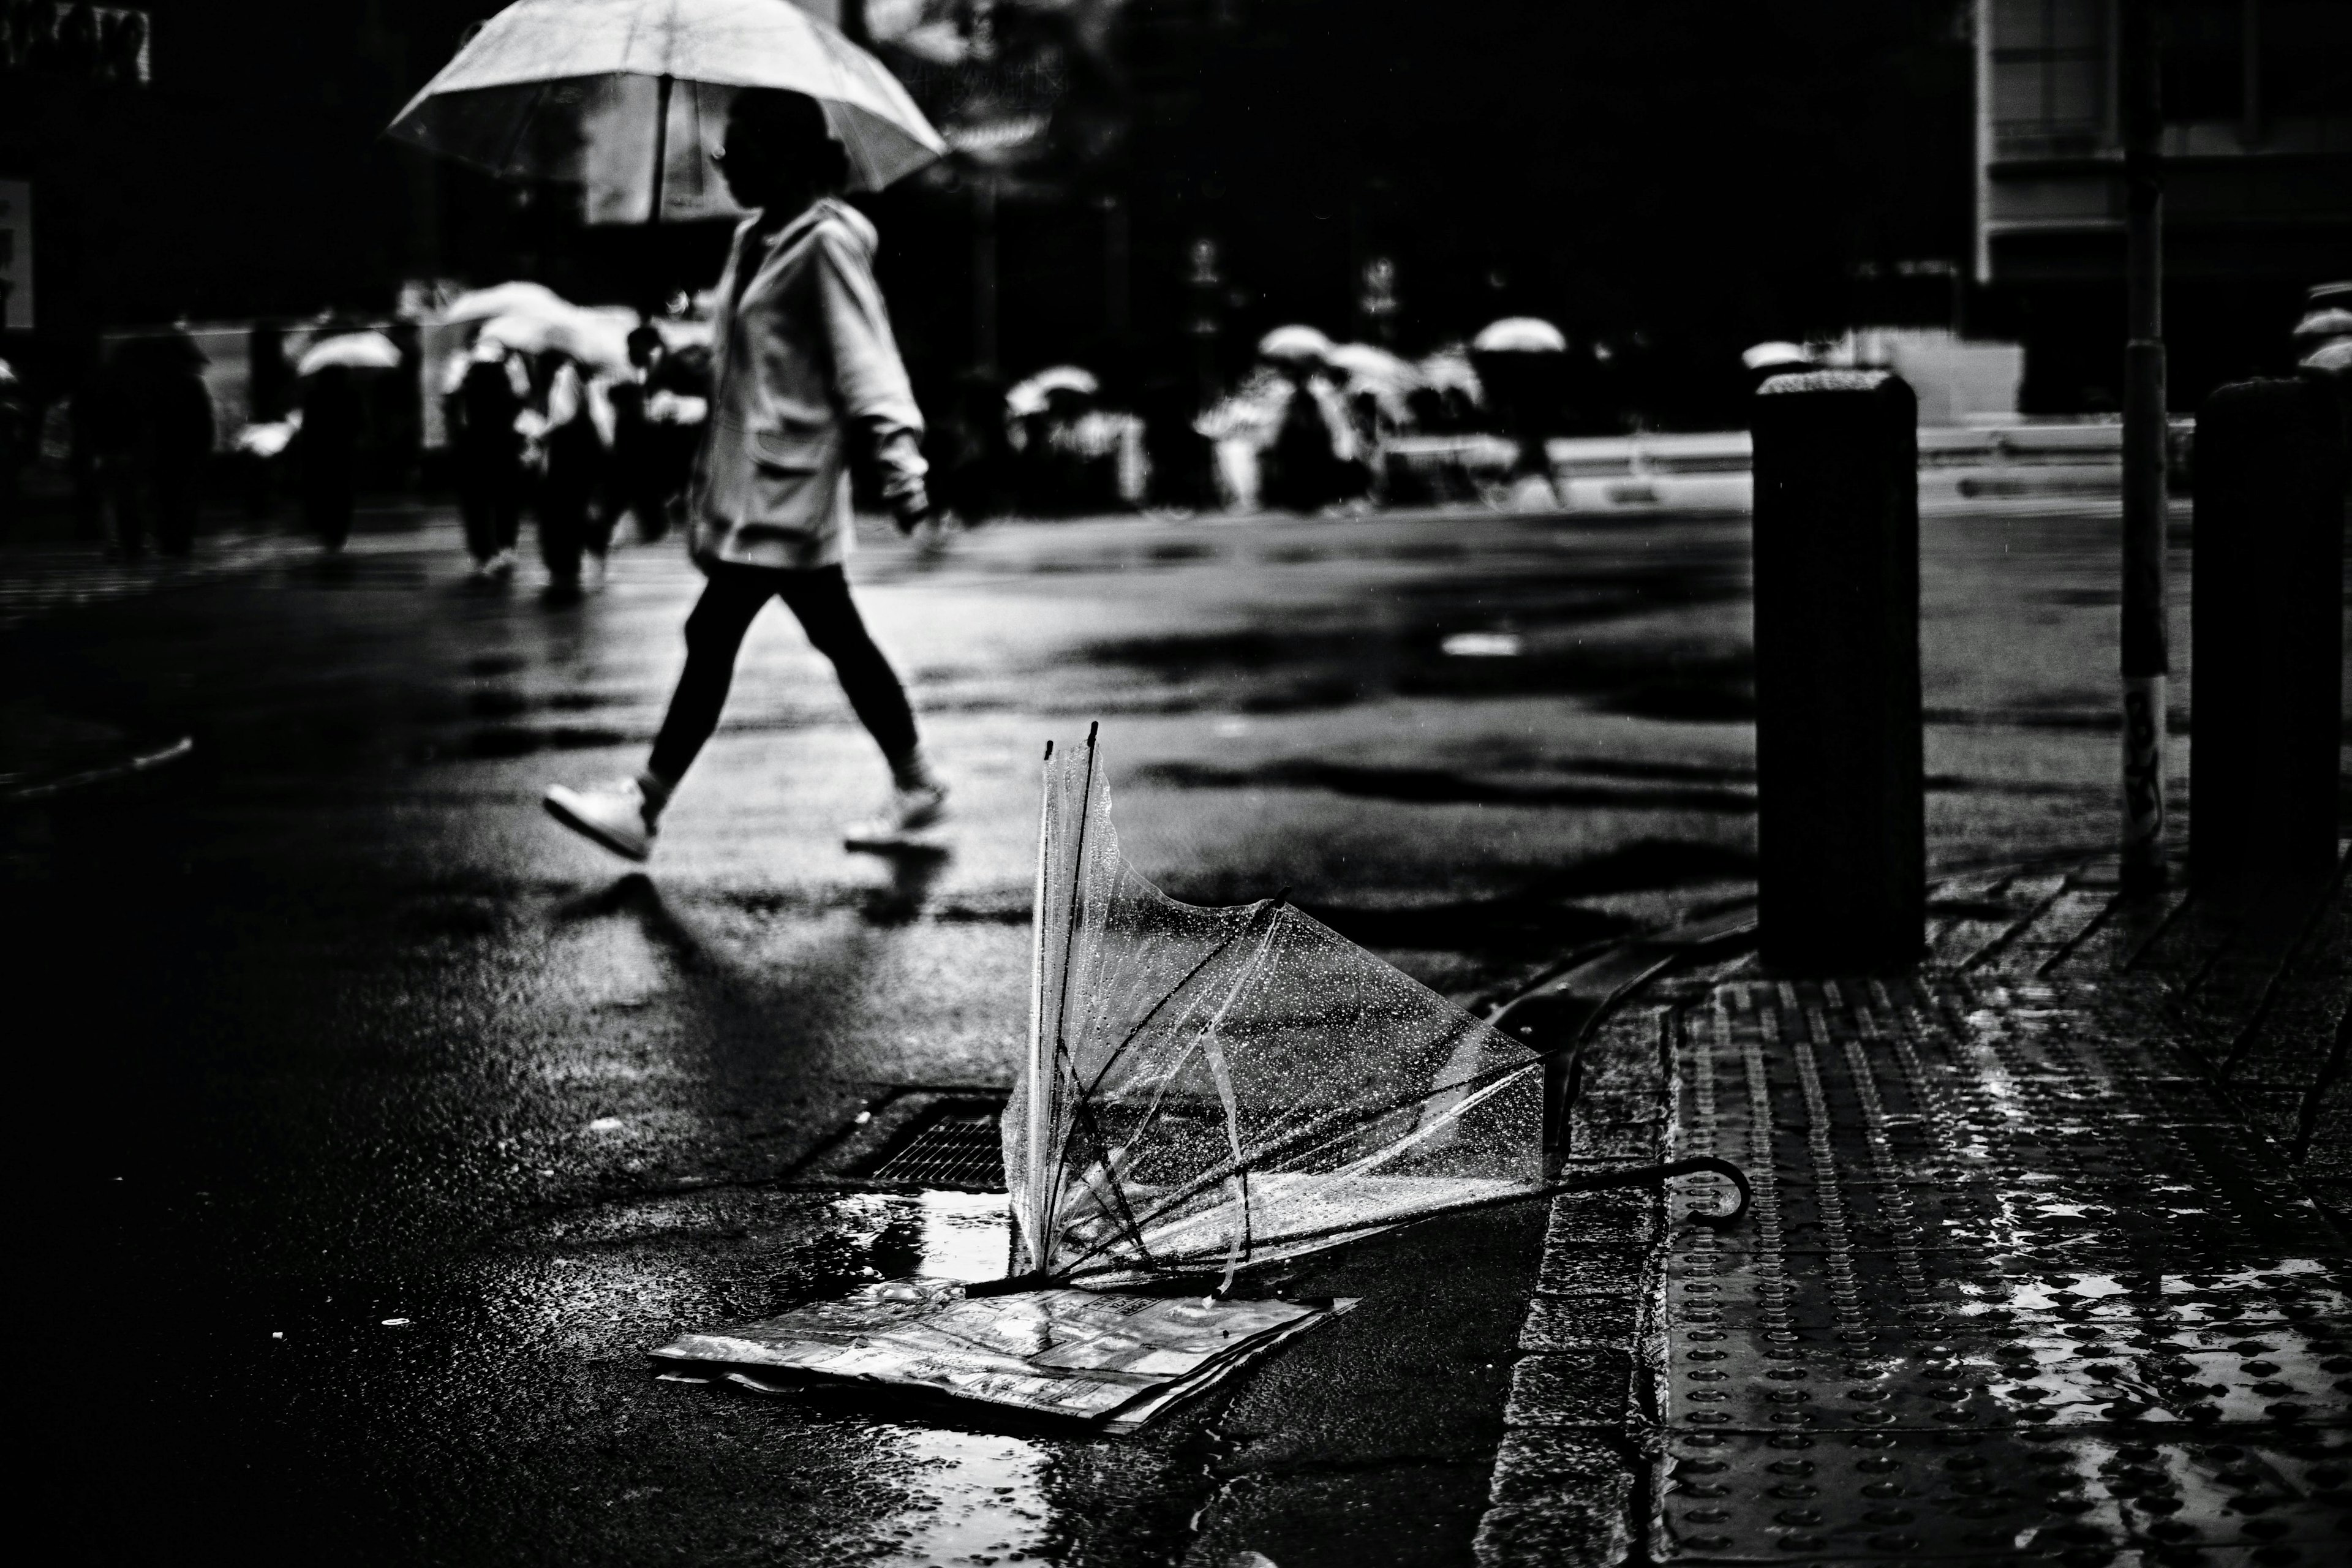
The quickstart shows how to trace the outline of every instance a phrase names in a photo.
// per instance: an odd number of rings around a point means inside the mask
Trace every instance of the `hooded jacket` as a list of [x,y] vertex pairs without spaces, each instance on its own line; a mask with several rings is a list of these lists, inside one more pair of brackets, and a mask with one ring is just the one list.
[[754,216],[738,228],[720,279],[713,338],[713,398],[691,489],[693,556],[701,565],[730,563],[780,569],[808,569],[840,563],[851,549],[849,462],[853,452],[873,464],[885,501],[902,518],[926,510],[922,424],[871,268],[877,233],[862,214],[825,197],[762,242]]

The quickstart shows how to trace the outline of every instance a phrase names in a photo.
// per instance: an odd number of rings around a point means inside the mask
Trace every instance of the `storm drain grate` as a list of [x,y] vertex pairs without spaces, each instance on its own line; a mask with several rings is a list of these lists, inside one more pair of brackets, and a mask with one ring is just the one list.
[[995,1101],[966,1100],[949,1103],[895,1140],[860,1176],[874,1182],[1005,1191],[998,1120],[1003,1107]]

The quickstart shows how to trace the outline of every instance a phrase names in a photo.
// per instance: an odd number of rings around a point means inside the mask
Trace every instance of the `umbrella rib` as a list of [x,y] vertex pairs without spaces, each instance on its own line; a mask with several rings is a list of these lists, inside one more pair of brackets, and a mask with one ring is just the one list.
[[[1725,1213],[1696,1217],[1704,1224],[1717,1226],[1731,1225],[1745,1214],[1750,1201],[1750,1186],[1744,1170],[1716,1156],[1694,1156],[1673,1162],[1586,1174],[1542,1184],[1529,1188],[1464,1200],[1384,1220],[1345,1222],[1265,1237],[1260,1245],[1272,1247],[1323,1239],[1552,1196],[1634,1185],[1658,1184],[1685,1174],[1714,1174],[1731,1180],[1738,1195],[1735,1207]],[[1120,1272],[1123,1265],[1108,1264],[1091,1269],[1068,1271],[1054,1278],[1064,1281]],[[1163,1263],[1207,1263],[1218,1255],[1213,1247],[1176,1255],[1164,1258]]]
[[[1085,867],[1085,852],[1097,752],[1096,743],[1099,722],[1090,725],[1087,740],[1087,754],[1080,812],[1072,855],[1069,910],[1066,924],[1065,943],[1061,957],[1061,975],[1055,1023],[1055,1049],[1057,1059],[1066,1056],[1066,1029],[1074,943],[1079,918],[1079,898]],[[1036,1089],[1042,1093],[1046,1086],[1040,1084]]]
[[[1156,1122],[1167,1102],[1167,1097],[1164,1086],[1168,1079],[1162,1079],[1163,1087],[1161,1092],[1156,1096],[1143,1119],[1128,1135],[1128,1146],[1132,1147],[1136,1141],[1149,1131]],[[1287,896],[1287,889],[1284,894],[1260,907],[1259,912],[1265,914],[1270,923],[1272,914],[1280,909]],[[1218,949],[1220,952],[1241,936],[1248,934],[1255,921],[1254,916],[1252,922],[1246,924],[1223,944]],[[1205,967],[1210,959],[1204,959],[1201,966],[1196,966],[1194,973],[1199,973],[1200,968]],[[1180,992],[1192,977],[1188,975],[1185,982],[1180,982],[1178,988]],[[1156,1214],[1146,1218],[1158,1218]],[[1213,953],[1209,956],[1213,959],[1217,954]],[[1176,993],[1172,992],[1169,994],[1172,997]]]
[[513,168],[516,153],[552,86],[551,80],[534,84],[522,110],[518,116],[505,150],[492,166],[500,174],[506,174]]
[[1108,1141],[1088,1100],[1082,1095],[1078,1100],[1076,1113],[1093,1140],[1097,1153],[1097,1162],[1109,1184],[1112,1198],[1129,1237],[1147,1267],[1154,1267],[1150,1250],[1144,1239],[1113,1163]]
[[1260,918],[1269,918],[1286,904],[1288,889],[1254,908],[1249,919],[1231,931],[1162,996],[1108,1054],[1085,1092],[1094,1094],[1112,1067],[1164,1008],[1213,963],[1252,930]]
[[[1261,1168],[1266,1162],[1291,1153],[1351,1121],[1370,1121],[1446,1092],[1485,1088],[1539,1064],[1540,1057],[1525,1061],[1502,1065],[1458,1082],[1413,1090],[1370,1107],[1341,1105],[1255,1152],[1224,1162],[1198,1175],[1176,1190],[1141,1219],[1147,1225],[1163,1217],[1183,1203],[1245,1169]],[[1080,1255],[1075,1262],[1083,1262],[1103,1250],[1099,1245]],[[1431,1044],[1441,1043],[1460,1031],[1458,1024]]]

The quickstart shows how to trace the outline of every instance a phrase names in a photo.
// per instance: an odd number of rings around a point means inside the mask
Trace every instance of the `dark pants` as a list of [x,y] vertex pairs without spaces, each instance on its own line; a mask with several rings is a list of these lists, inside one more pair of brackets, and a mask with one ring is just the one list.
[[200,462],[165,458],[158,460],[154,468],[155,514],[159,547],[167,554],[184,555],[191,552],[197,520],[200,474]]
[[458,476],[460,505],[469,552],[478,563],[486,562],[500,551],[513,549],[519,538],[522,480],[519,456],[508,451],[460,452]]
[[602,559],[609,549],[613,518],[595,504],[600,463],[594,436],[587,435],[584,445],[568,429],[552,438],[548,470],[540,484],[537,510],[541,557],[556,584],[575,583],[580,574],[583,551]]
[[772,597],[781,598],[798,618],[812,645],[832,661],[840,682],[859,719],[894,765],[913,755],[918,745],[917,727],[902,687],[887,659],[871,639],[855,605],[840,565],[793,572],[723,564],[710,567],[706,589],[686,625],[688,658],[654,748],[647,771],[671,784],[681,778],[715,728],[729,690],[740,647],[753,620]]
[[341,551],[351,534],[355,501],[355,456],[347,452],[313,452],[303,467],[304,510],[306,524],[330,550]]

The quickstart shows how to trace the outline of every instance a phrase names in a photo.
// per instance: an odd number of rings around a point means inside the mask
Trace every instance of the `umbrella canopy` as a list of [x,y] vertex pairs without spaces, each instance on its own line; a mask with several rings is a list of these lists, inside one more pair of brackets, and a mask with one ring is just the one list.
[[1466,351],[1456,345],[1437,350],[1419,362],[1415,369],[1423,384],[1440,392],[1457,392],[1474,403],[1484,401],[1484,388]]
[[1473,341],[1473,350],[1482,353],[1564,353],[1568,346],[1564,334],[1551,323],[1531,316],[1500,319],[1482,330]]
[[1327,335],[1310,325],[1292,324],[1276,328],[1262,338],[1256,347],[1259,357],[1273,363],[1321,364],[1328,362],[1334,346]]
[[1013,1279],[1099,1284],[1218,1272],[1324,1247],[1391,1225],[1591,1184],[1651,1184],[1700,1171],[1730,1178],[1745,1208],[1746,1180],[1735,1168],[1711,1158],[1553,1182],[1544,1173],[1544,1058],[1277,899],[1241,908],[1199,908],[1169,899],[1122,860],[1111,826],[1108,784],[1091,732],[1085,749],[1046,758],[1035,901],[1029,1053],[1001,1126],[1018,1258]]
[[1421,377],[1413,365],[1394,353],[1372,344],[1351,342],[1336,345],[1328,353],[1328,363],[1351,378],[1370,384],[1410,390],[1420,384]]
[[297,375],[307,376],[331,366],[344,366],[355,369],[397,369],[403,359],[399,348],[381,332],[370,331],[340,334],[318,342],[300,356],[297,365]]
[[1783,341],[1771,341],[1753,345],[1741,353],[1742,364],[1750,371],[1784,367],[1792,368],[1809,365],[1811,362],[1808,353],[1800,344]]
[[588,186],[591,220],[657,221],[733,211],[708,160],[708,146],[736,91],[754,88],[800,92],[816,100],[847,155],[854,189],[877,190],[943,155],[946,144],[888,70],[829,25],[784,0],[520,0],[492,18],[394,120],[390,134],[506,177],[572,180]]
[[2352,310],[2338,307],[2310,310],[2298,321],[2291,335],[2297,342],[2323,342],[2338,337],[2352,335]]
[[441,312],[440,320],[452,322],[485,321],[519,312],[558,316],[573,309],[569,302],[543,285],[527,280],[515,280],[466,292],[456,299]]
[[1343,374],[1350,395],[1369,394],[1375,398],[1385,416],[1401,421],[1408,416],[1407,395],[1423,384],[1412,363],[1374,344],[1353,342],[1336,345],[1327,357],[1330,367]]
[[1099,392],[1099,384],[1095,374],[1076,365],[1060,365],[1043,370],[1013,386],[1006,394],[1007,409],[1017,417],[1044,411],[1050,395],[1059,391],[1091,397]]
[[526,353],[562,353],[597,374],[617,376],[629,374],[631,366],[627,353],[627,333],[635,321],[625,312],[600,312],[568,307],[560,314],[518,311],[494,318],[484,324],[478,339]]
[[2301,369],[2338,377],[2352,377],[2352,336],[2331,340],[2312,350],[2298,362]]

